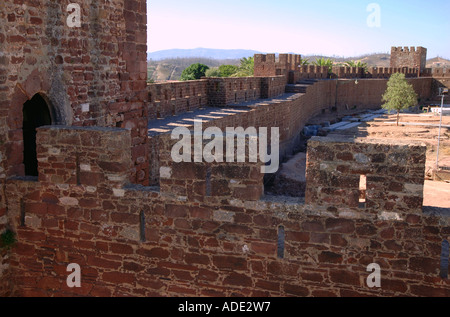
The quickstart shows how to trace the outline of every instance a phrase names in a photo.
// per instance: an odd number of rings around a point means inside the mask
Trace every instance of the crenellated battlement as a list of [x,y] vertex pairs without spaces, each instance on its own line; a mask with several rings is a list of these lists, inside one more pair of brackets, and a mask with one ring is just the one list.
[[409,53],[420,53],[426,51],[427,49],[423,47],[419,46],[420,47],[410,46],[411,47],[405,46],[403,47],[401,46],[397,47],[393,47],[391,48],[391,52],[398,53],[398,52]]
[[393,68],[401,68],[405,67],[414,68],[419,68],[420,74],[426,67],[427,49],[423,47],[408,47],[391,47],[391,62],[390,66]]
[[273,76],[284,76],[288,77],[289,71],[293,71],[298,69],[301,64],[301,55],[293,54],[279,54],[278,58],[277,60],[275,54],[255,54],[254,61],[255,61],[254,68],[254,76],[257,77],[266,76],[264,77]]
[[[363,68],[351,67],[342,67],[338,66],[332,67],[330,72],[328,67],[320,66],[308,65],[306,66],[300,66],[296,71],[290,71],[289,80],[289,84],[294,84],[303,79],[354,79],[363,78],[386,79],[390,78],[391,75],[395,73],[404,73],[406,78],[415,78],[420,77],[419,68],[412,68],[404,67],[400,68],[384,67],[369,67],[366,72]],[[438,74],[448,75],[445,70]],[[427,77],[427,72],[423,72],[423,77]]]

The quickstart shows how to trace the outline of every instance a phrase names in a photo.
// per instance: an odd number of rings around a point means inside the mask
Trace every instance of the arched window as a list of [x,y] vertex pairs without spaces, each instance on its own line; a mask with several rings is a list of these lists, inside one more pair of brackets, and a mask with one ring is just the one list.
[[23,110],[23,129],[24,151],[24,156],[25,174],[28,176],[38,176],[38,166],[36,148],[36,128],[46,125],[51,125],[52,121],[50,111],[46,101],[44,99],[40,94],[35,94],[32,99],[24,103]]

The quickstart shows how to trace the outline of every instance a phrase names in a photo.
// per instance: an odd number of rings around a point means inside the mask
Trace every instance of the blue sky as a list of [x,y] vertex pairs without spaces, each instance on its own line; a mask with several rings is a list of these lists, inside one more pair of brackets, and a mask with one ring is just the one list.
[[[368,0],[334,0],[309,1],[297,0],[229,0],[223,1],[201,0],[148,0],[148,52],[176,48],[188,49],[197,47],[231,49],[251,49],[269,53],[283,53],[292,52],[306,55],[315,54],[350,57],[370,53],[389,53],[391,46],[422,46],[428,48],[428,58],[439,56],[450,59],[450,19],[447,15],[450,11],[450,0],[430,0],[426,1],[410,0]],[[370,27],[368,21],[373,21],[375,11],[367,11],[368,4],[376,3],[380,9],[379,26]]]

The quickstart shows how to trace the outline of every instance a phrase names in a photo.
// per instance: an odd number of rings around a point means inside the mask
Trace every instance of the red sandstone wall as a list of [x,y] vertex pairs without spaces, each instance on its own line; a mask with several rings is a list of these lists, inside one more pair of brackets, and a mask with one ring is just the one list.
[[173,82],[161,84],[151,84],[147,86],[148,96],[148,107],[149,119],[163,118],[169,116],[194,110],[206,106],[208,102],[207,89],[208,80],[198,80],[194,81],[187,81]]
[[[160,165],[160,193],[166,197],[183,201],[193,201],[201,203],[208,203],[220,206],[222,201],[236,199],[244,199],[248,201],[258,201],[264,194],[263,174],[261,171],[262,164],[258,153],[256,153],[256,162],[250,162],[249,155],[249,146],[250,142],[248,136],[242,136],[245,144],[245,154],[241,158],[245,158],[245,162],[239,162],[236,157],[237,151],[235,146],[235,157],[233,162],[213,162],[209,163],[204,160],[201,162],[194,162],[194,139],[192,136],[191,162],[174,162],[170,152],[177,140],[171,140],[167,134],[160,138],[161,142],[159,167]],[[202,145],[204,146],[210,142],[205,140]],[[225,148],[226,144],[224,142],[224,156],[226,153]],[[225,133],[222,139],[226,142]],[[205,124],[205,129],[211,124]],[[225,132],[226,127],[223,127],[222,132]]]
[[287,81],[289,72],[298,70],[301,63],[301,55],[289,54],[279,54],[278,59],[276,58],[275,54],[255,54],[254,61],[255,59],[254,68],[254,76],[257,77],[284,76]]
[[[386,89],[387,80],[360,80],[356,85],[354,80],[337,80],[320,81],[309,87],[306,94],[274,99],[269,102],[262,100],[249,108],[242,108],[237,112],[219,119],[212,119],[203,124],[203,128],[210,126],[220,127],[223,131],[227,127],[270,127],[278,127],[280,132],[280,153],[282,157],[291,153],[298,139],[299,133],[311,117],[336,106],[338,110],[351,109],[355,107],[359,109],[378,109],[381,105],[381,99]],[[158,134],[149,138],[149,150],[151,154],[150,167],[150,184],[155,185],[159,184],[160,155],[166,155],[161,152],[167,141]],[[422,99],[428,99],[431,93],[431,78],[422,78],[418,79],[408,79]],[[280,85],[280,77],[274,77],[274,92]],[[225,81],[219,79],[220,87],[225,91]],[[271,78],[259,78],[271,84]],[[214,80],[209,83],[214,86]],[[162,87],[167,86],[163,83]]]
[[427,74],[425,75],[432,77],[433,79],[431,88],[433,100],[437,102],[441,102],[441,98],[437,95],[439,95],[439,88],[450,88],[450,69],[436,68],[432,68],[434,69],[427,69]]
[[[337,81],[337,86],[334,87],[334,91],[337,92],[337,97],[336,104],[339,109],[346,109],[347,105],[349,109],[351,109],[356,106],[358,109],[363,108],[379,108],[382,103],[382,96],[385,92],[387,87],[387,79],[358,79],[357,84],[355,80],[341,81]],[[431,86],[432,82],[430,78],[412,78],[407,81],[413,85],[414,89],[422,101],[425,101],[431,97]]]
[[[223,199],[218,203],[177,200],[141,187],[113,188],[102,182],[94,191],[73,183],[56,184],[43,182],[36,183],[10,179],[7,187],[11,216],[18,224],[22,198],[26,226],[16,228],[20,242],[14,250],[12,280],[15,286],[14,294],[22,296],[65,296],[69,295],[110,296],[343,296],[373,295],[377,296],[450,296],[450,283],[439,277],[440,242],[450,234],[450,227],[443,217],[423,215],[416,203],[409,209],[404,209],[403,202],[392,205],[390,211],[399,213],[399,217],[392,217],[388,214],[353,210],[350,204],[342,204],[336,209],[334,200],[311,201],[305,206],[297,202],[282,203],[269,200],[252,202],[235,199]],[[338,159],[336,167],[362,164],[363,154],[379,167],[394,162],[400,167],[405,160],[407,167],[423,170],[424,148],[389,145],[316,142],[312,170],[320,170],[332,178],[338,188],[353,184],[349,180],[350,170],[343,174],[333,172],[329,160],[329,154]],[[50,162],[58,162],[66,145],[60,144],[61,152],[52,150],[56,140],[72,135],[72,131],[54,128],[40,131],[40,140]],[[101,134],[103,142],[108,143],[119,136],[130,139],[126,131],[93,132],[88,129],[78,129],[77,134],[85,143]],[[82,271],[82,288],[69,289],[66,285],[68,263],[79,263]],[[371,289],[366,285],[367,265],[374,262],[381,266],[381,289]],[[71,149],[82,150],[87,156],[104,155],[108,150],[104,147],[92,147],[81,144]],[[278,231],[281,225],[285,231],[285,245],[283,258],[277,257]],[[382,176],[387,187],[405,172],[392,170]],[[344,146],[357,146],[356,156],[346,159]],[[398,193],[412,188],[395,189],[400,185],[394,184],[391,191]],[[413,200],[420,200],[421,194],[414,189]],[[371,187],[371,196],[383,192]],[[377,146],[388,146],[389,150],[380,152]],[[386,155],[385,162],[377,155],[381,153]],[[112,152],[122,148],[118,143]],[[129,157],[118,161],[125,163]],[[98,171],[107,175],[108,170]],[[333,197],[344,197],[327,193]]]
[[[307,163],[307,185],[305,203],[313,205],[315,209],[322,207],[326,211],[339,215],[342,210],[355,214],[364,213],[378,215],[381,211],[402,213],[422,213],[423,191],[426,155],[426,145],[373,140],[358,140],[328,137],[330,138],[314,138],[309,141]],[[367,178],[366,185],[364,190],[365,204],[363,208],[358,204],[361,197],[360,178],[361,174]]]
[[431,74],[433,78],[441,78],[445,77],[446,78],[450,77],[450,68],[434,68],[432,69],[427,69]]
[[[66,23],[68,14],[66,7],[71,1],[49,1],[7,0],[0,3],[0,42],[2,53],[0,63],[0,234],[5,230],[7,212],[4,191],[4,183],[7,176],[23,175],[22,107],[24,102],[32,98],[33,94],[40,93],[48,103],[53,116],[53,123],[72,125],[94,125],[121,126],[132,129],[134,168],[126,168],[126,173],[131,173],[131,181],[144,183],[148,182],[147,135],[147,115],[144,106],[145,96],[146,66],[146,0],[121,0],[98,4],[88,0],[75,2],[81,6],[81,28],[69,28]],[[7,292],[9,278],[2,276],[0,286],[0,293]],[[7,272],[4,260],[5,254],[2,250],[0,264],[3,272]],[[67,165],[58,170],[63,172]],[[94,176],[90,181],[97,182]]]
[[[261,83],[261,78],[255,77],[244,77],[236,78],[233,77],[229,78],[209,78],[207,86],[208,94],[208,106],[219,106],[232,105],[263,98],[262,94],[264,89]],[[268,90],[268,87],[264,88]]]
[[148,177],[148,166],[142,161],[148,161],[146,138],[147,114],[144,105],[146,98],[146,0],[116,0],[101,4],[87,0],[77,2],[81,8],[81,28],[70,28],[65,21],[69,14],[66,9],[71,0],[53,1],[2,0],[0,18],[0,43],[2,50],[0,61],[0,138],[4,143],[4,156],[8,160],[2,163],[7,175],[23,175],[22,109],[24,102],[30,99],[37,93],[42,94],[49,104],[54,115],[52,123],[82,126],[97,125],[129,128],[133,128],[133,143],[136,147],[134,181],[144,183]]
[[147,106],[150,120],[154,119],[167,117],[180,114],[207,106],[218,107],[239,104],[260,99],[272,98],[284,94],[286,81],[284,76],[273,76],[271,77],[252,77],[230,78],[211,78],[193,81],[179,82],[171,82],[159,84],[151,84],[147,86],[149,101]]
[[[7,296],[9,295],[12,289],[9,265],[10,252],[6,249],[2,248],[0,242],[0,297]],[[0,179],[0,234],[3,234],[7,228],[8,219],[7,214],[6,202],[6,198],[4,190],[4,179]],[[1,174],[1,167],[0,172]],[[1,157],[1,151],[0,154]]]

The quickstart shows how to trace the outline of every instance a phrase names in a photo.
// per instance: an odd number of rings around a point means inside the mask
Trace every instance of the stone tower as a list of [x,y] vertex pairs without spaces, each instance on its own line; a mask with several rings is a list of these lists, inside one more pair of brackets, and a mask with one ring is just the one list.
[[420,47],[392,47],[391,52],[391,56],[390,67],[395,68],[409,67],[410,68],[419,68],[420,74],[426,67],[427,49],[419,46]]

